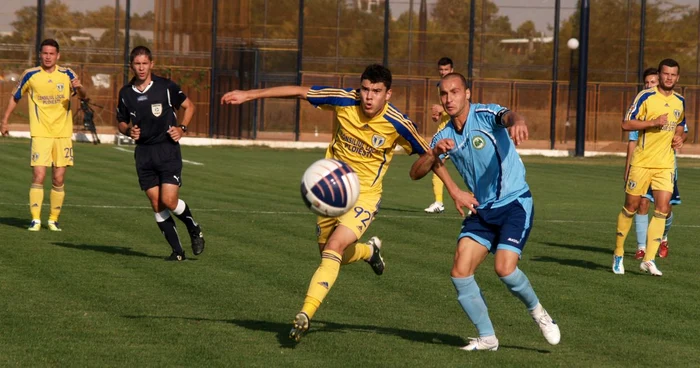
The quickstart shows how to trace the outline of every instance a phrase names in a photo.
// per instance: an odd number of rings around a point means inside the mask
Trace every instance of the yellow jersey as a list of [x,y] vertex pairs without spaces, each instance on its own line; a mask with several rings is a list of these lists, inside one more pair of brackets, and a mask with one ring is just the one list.
[[638,142],[633,155],[631,166],[662,169],[667,168],[674,168],[675,162],[674,151],[671,146],[676,127],[686,125],[684,109],[686,100],[679,94],[674,92],[670,96],[665,96],[655,87],[640,92],[637,96],[627,112],[625,120],[637,120],[648,121],[667,114],[667,124],[662,127],[640,130]]
[[360,194],[378,194],[382,192],[382,180],[387,171],[397,145],[401,145],[409,154],[417,153],[423,154],[430,149],[426,141],[418,132],[415,124],[395,107],[387,102],[382,111],[373,118],[366,117],[362,111],[359,90],[313,86],[307,94],[307,100],[316,107],[334,111],[336,115],[337,128],[327,149],[325,157],[342,161],[349,165],[358,175],[361,187]]
[[49,73],[39,67],[31,68],[24,71],[17,86],[13,92],[13,97],[17,102],[27,92],[29,99],[30,133],[32,137],[67,138],[73,135],[72,115],[70,107],[70,99],[73,93],[71,82],[77,76],[70,68],[66,68],[56,65],[54,71]]

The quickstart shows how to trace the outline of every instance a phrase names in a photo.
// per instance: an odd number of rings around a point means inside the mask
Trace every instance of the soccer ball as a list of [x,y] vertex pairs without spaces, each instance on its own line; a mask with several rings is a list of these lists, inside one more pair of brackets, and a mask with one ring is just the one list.
[[337,217],[342,215],[349,211],[355,204],[359,196],[360,186],[357,174],[345,163],[337,160],[329,159],[323,159],[312,163],[304,173],[301,182],[301,195],[304,202],[309,209],[319,215],[330,217]]

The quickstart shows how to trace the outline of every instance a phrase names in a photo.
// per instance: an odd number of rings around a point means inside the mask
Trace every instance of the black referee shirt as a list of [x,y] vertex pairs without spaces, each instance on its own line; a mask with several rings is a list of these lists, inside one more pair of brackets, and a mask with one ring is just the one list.
[[152,73],[150,83],[142,93],[133,84],[133,80],[119,91],[119,100],[117,110],[117,118],[118,122],[132,123],[141,129],[140,137],[135,143],[149,145],[169,141],[174,143],[167,132],[170,126],[178,126],[176,112],[187,97],[178,85],[170,79],[159,77]]

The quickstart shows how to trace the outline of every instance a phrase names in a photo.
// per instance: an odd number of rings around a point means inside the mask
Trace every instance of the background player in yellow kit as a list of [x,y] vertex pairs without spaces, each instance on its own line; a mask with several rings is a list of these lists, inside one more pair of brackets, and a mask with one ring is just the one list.
[[321,252],[321,263],[311,280],[301,311],[296,315],[290,337],[298,342],[309,327],[311,319],[338,277],[340,266],[363,260],[368,262],[376,274],[381,275],[384,269],[384,262],[380,254],[381,241],[373,236],[366,244],[358,242],[373,220],[379,208],[382,191],[382,180],[393,157],[394,148],[399,144],[409,153],[425,154],[429,149],[428,144],[417,131],[414,123],[388,102],[391,95],[392,76],[390,70],[380,65],[374,64],[367,67],[361,76],[361,87],[357,89],[347,89],[320,87],[286,86],[244,91],[235,90],[227,93],[221,98],[221,103],[240,104],[256,99],[280,97],[294,97],[308,100],[312,105],[336,112],[337,128],[324,156],[345,162],[358,174],[361,188],[356,207],[338,218],[319,216],[317,220],[318,245]]
[[30,131],[31,139],[31,164],[33,171],[32,183],[29,191],[30,207],[32,218],[28,231],[39,231],[41,227],[41,210],[44,194],[43,184],[48,166],[52,166],[52,188],[50,196],[50,213],[48,221],[48,229],[61,232],[58,221],[65,195],[64,182],[66,168],[73,165],[73,155],[72,136],[73,132],[72,115],[70,108],[71,97],[77,93],[81,99],[85,98],[85,92],[77,75],[69,68],[57,66],[57,62],[60,58],[59,45],[54,39],[46,39],[41,44],[41,65],[24,71],[16,88],[13,93],[3,118],[1,129],[4,136],[8,133],[8,120],[23,95],[28,93],[29,101]]
[[685,102],[684,98],[673,90],[679,78],[680,66],[674,59],[663,59],[659,65],[659,85],[651,89],[644,90],[637,95],[622,124],[623,130],[639,130],[639,142],[634,152],[627,180],[625,203],[617,221],[617,233],[612,269],[615,274],[624,274],[623,256],[624,252],[624,244],[635,214],[639,207],[642,197],[651,185],[655,204],[654,214],[648,226],[646,251],[640,269],[655,276],[661,276],[662,272],[657,268],[654,259],[661,243],[667,216],[670,210],[670,202],[674,186],[675,164],[675,153],[672,145],[677,145],[683,141],[685,118],[684,110]]
[[[445,209],[443,201],[443,193],[444,185],[437,175],[433,174],[432,177],[432,185],[435,201],[429,206],[425,210],[426,213],[442,213]],[[436,132],[442,130],[450,119],[450,116],[445,111],[441,104],[433,104],[431,108],[431,117],[434,122],[438,122]],[[449,57],[442,57],[438,62],[438,72],[441,78],[454,71],[453,62]],[[440,83],[438,81],[438,96],[439,92]]]

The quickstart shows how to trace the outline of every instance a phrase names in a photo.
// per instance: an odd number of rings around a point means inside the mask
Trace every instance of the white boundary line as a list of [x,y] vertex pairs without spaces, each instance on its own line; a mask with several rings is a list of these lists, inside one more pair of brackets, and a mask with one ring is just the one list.
[[[230,209],[205,209],[197,208],[196,212],[219,212],[243,214],[276,215],[302,215],[317,216],[309,211],[257,211]],[[382,213],[380,212],[379,218],[417,219],[436,220],[462,220],[461,216],[433,215],[397,215]],[[63,207],[106,209],[127,209],[152,210],[150,206],[127,206],[105,205],[74,205],[65,204]],[[610,225],[616,223],[613,221],[596,221],[574,220],[565,220],[552,219],[548,220],[539,220],[540,222],[551,223],[589,224],[606,224]],[[15,207],[24,206],[28,206],[28,204],[10,203],[0,203],[0,206],[11,206]],[[673,227],[694,228],[700,228],[700,225],[686,225],[674,224]],[[46,202],[43,206],[49,206]]]
[[[191,164],[199,166],[203,166],[204,164],[199,162],[183,159],[182,158],[182,162]],[[135,151],[121,147],[114,147],[114,149],[125,152],[133,153]]]

